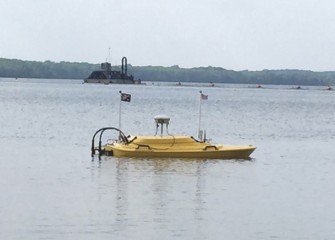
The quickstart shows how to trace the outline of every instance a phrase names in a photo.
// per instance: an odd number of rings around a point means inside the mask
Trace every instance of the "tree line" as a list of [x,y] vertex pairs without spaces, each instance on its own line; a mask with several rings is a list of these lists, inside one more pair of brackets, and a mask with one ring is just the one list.
[[[144,81],[184,82],[240,83],[243,84],[269,84],[292,85],[313,85],[318,86],[335,85],[335,71],[317,72],[302,70],[273,70],[251,71],[246,70],[240,71],[229,70],[219,67],[211,67],[181,68],[177,65],[169,67],[155,66],[133,66],[128,63],[128,73],[134,75],[135,79],[140,79]],[[100,64],[81,63],[69,62],[58,62],[46,61],[42,62],[0,58],[0,77],[15,78],[35,78],[58,79],[83,79],[89,76],[92,71],[100,69]],[[113,70],[120,70],[122,66],[112,66]]]

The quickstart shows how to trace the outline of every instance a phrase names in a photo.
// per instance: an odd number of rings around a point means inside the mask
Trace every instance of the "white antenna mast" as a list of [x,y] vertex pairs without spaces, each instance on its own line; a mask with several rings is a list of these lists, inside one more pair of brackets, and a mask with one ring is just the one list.
[[206,141],[206,131],[201,130],[201,114],[202,114],[201,110],[202,100],[206,100],[208,99],[208,95],[203,94],[201,90],[199,93],[200,93],[199,106],[199,121],[198,132],[198,136],[199,140],[204,141]]

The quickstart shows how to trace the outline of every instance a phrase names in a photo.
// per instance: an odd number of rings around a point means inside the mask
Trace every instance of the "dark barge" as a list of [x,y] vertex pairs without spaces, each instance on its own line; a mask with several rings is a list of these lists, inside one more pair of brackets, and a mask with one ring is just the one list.
[[88,78],[84,79],[85,84],[86,83],[93,83],[114,84],[141,84],[141,79],[135,80],[133,75],[128,75],[127,70],[127,58],[123,56],[121,63],[121,71],[118,71],[112,70],[112,66],[109,62],[101,63],[101,70],[97,70],[92,72],[89,76]]

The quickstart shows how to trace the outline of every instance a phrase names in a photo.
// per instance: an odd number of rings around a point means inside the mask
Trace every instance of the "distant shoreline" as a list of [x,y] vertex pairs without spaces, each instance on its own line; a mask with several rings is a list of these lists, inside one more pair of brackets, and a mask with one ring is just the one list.
[[[304,70],[283,70],[239,71],[229,70],[219,67],[211,67],[181,68],[177,65],[169,67],[155,66],[133,66],[128,63],[128,72],[143,81],[158,82],[179,82],[183,83],[196,82],[196,83],[231,84],[280,85],[313,86],[335,86],[335,71],[320,72],[316,72]],[[48,79],[84,79],[93,71],[99,68],[100,64],[61,62],[58,63],[49,61],[39,62],[0,58],[0,77],[7,78],[25,78]],[[112,66],[114,68],[119,70],[120,66]]]
[[[212,84],[205,82],[176,82],[168,81],[170,82],[154,81],[146,81],[141,84],[137,84],[137,86],[141,86],[145,85],[149,86],[176,87],[204,88],[224,88],[228,89],[237,88],[260,89],[276,89],[299,90],[311,90],[334,91],[335,88],[331,86],[307,85],[301,86],[292,85],[270,84],[266,84],[262,85],[256,84],[231,83],[220,83]],[[0,77],[0,82],[15,83],[61,83],[73,83],[83,85],[81,84],[92,85],[99,85],[122,86],[125,84],[108,84],[90,83],[86,83],[81,79],[57,79],[35,78],[6,78]]]

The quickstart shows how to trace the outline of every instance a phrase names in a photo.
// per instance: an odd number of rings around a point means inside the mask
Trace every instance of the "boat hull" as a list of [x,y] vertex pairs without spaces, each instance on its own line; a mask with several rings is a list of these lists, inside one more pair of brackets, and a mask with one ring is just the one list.
[[129,144],[116,142],[104,145],[103,150],[107,155],[111,155],[116,157],[141,158],[183,158],[218,159],[249,159],[251,153],[257,148],[251,145],[231,145],[211,144],[207,142],[199,142],[189,136],[166,136],[162,137],[156,136],[151,136],[147,137],[133,137]]
[[139,84],[140,82],[134,80],[128,79],[86,79],[85,78],[84,83],[92,83],[109,84]]

